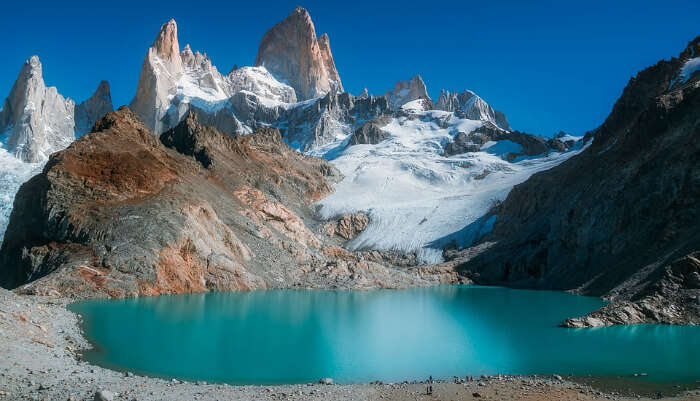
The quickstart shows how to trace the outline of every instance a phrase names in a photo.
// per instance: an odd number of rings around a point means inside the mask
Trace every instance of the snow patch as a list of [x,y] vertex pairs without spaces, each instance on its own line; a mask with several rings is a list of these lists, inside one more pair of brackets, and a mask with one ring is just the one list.
[[8,130],[0,135],[0,243],[1,243],[8,224],[13,205],[14,198],[21,185],[33,176],[41,172],[45,162],[37,163],[26,163],[21,161],[8,152],[5,147],[7,140],[12,131],[11,126]]
[[672,81],[669,87],[670,88],[676,85],[683,84],[687,82],[696,71],[700,70],[700,57],[692,58],[685,62],[677,78]]

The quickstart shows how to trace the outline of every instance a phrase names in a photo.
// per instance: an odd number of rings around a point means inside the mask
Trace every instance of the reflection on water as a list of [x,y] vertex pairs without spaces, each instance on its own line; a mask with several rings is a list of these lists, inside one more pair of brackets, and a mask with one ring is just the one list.
[[419,380],[429,375],[440,377],[504,373],[520,374],[549,373],[607,375],[647,372],[649,380],[669,380],[680,381],[700,379],[700,327],[679,327],[652,325],[580,329],[564,329],[555,327],[563,318],[584,314],[603,305],[599,299],[554,292],[514,290],[491,287],[461,286],[442,286],[407,290],[339,291],[283,290],[182,295],[120,300],[95,300],[74,304],[71,308],[83,316],[85,332],[97,350],[86,353],[88,359],[100,365],[147,374],[236,383],[289,383],[314,381],[321,377],[332,377],[339,382]]

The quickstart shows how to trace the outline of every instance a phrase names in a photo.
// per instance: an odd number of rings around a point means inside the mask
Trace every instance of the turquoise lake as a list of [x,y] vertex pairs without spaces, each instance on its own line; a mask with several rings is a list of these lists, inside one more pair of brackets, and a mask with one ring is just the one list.
[[403,290],[348,291],[281,290],[164,296],[122,300],[92,300],[74,304],[69,308],[82,316],[84,333],[96,349],[84,353],[86,359],[101,366],[148,375],[243,384],[267,384],[314,382],[323,377],[331,377],[339,383],[381,381],[423,380],[430,374],[436,378],[488,374],[522,374],[629,375],[646,372],[645,381],[700,381],[700,327],[652,325],[623,326],[589,329],[567,329],[555,327],[565,318],[584,314],[604,304],[599,299],[556,292],[516,290],[494,287],[462,286],[440,286]]

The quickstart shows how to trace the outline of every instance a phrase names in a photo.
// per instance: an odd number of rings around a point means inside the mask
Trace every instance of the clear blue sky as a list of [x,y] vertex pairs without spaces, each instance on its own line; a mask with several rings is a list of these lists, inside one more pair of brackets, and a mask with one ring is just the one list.
[[0,68],[0,97],[6,97],[24,60],[36,53],[41,57],[47,84],[59,87],[59,92],[78,101],[88,98],[102,78],[110,81],[115,105],[127,104],[134,94],[143,57],[162,23],[173,17],[178,21],[181,47],[189,42],[194,50],[206,51],[223,74],[234,65],[253,65],[260,39],[266,30],[287,15],[297,4],[308,8],[319,34],[328,32],[335,60],[346,90],[356,94],[366,86],[371,93],[382,94],[396,82],[421,73],[434,99],[442,88],[450,90],[472,89],[496,108],[505,112],[513,128],[546,135],[560,129],[579,134],[600,125],[631,76],[641,69],[661,59],[677,55],[699,32],[700,1],[592,1],[584,2],[555,1],[526,5],[519,2],[453,1],[390,2],[358,0],[345,2],[327,1],[187,1],[171,0],[152,3],[146,1],[82,2],[3,1],[0,7],[0,35],[4,43]]

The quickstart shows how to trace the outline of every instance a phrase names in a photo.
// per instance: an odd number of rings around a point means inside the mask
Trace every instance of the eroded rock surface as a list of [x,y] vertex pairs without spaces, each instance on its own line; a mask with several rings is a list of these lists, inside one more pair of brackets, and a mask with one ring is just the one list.
[[[284,144],[278,130],[267,128],[246,136],[232,137],[198,123],[194,114],[158,138],[125,106],[96,123],[94,132],[82,137],[65,150],[54,154],[40,175],[33,178],[20,189],[0,253],[0,285],[23,293],[86,297],[119,297],[173,293],[289,287],[342,288],[402,287],[457,280],[454,270],[439,273],[418,268],[399,270],[343,249],[315,231],[321,224],[315,220],[312,203],[330,193],[332,184],[340,178],[338,171],[324,160],[302,155]],[[338,235],[350,235],[360,228],[360,217],[339,224]]]
[[369,217],[363,213],[355,213],[353,214],[345,215],[336,221],[332,221],[327,223],[322,227],[321,231],[325,234],[332,237],[337,235],[345,240],[349,240],[354,238],[366,228],[369,223]]

